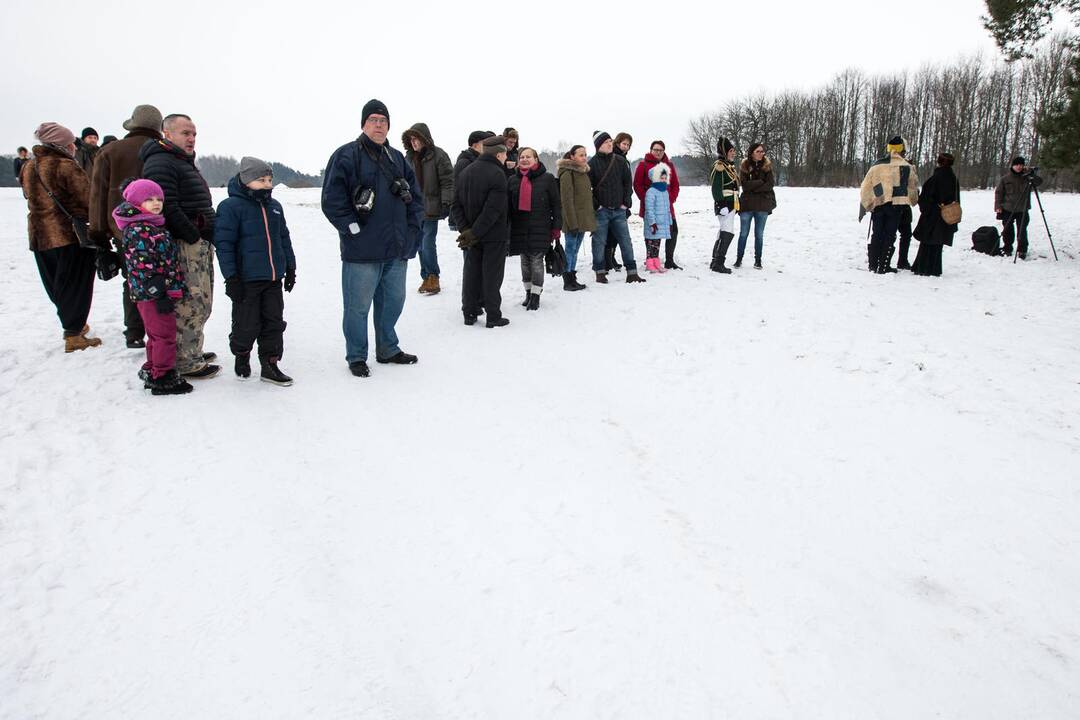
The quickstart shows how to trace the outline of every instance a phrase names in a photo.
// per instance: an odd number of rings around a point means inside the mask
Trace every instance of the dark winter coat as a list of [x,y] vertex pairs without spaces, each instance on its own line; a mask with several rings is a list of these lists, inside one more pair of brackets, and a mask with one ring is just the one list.
[[459,155],[454,164],[453,173],[455,182],[457,181],[462,171],[476,161],[480,157],[479,153],[471,148],[465,148]]
[[163,139],[147,141],[140,151],[139,157],[143,163],[142,177],[156,182],[162,189],[165,195],[163,212],[167,227],[175,239],[193,244],[202,239],[212,241],[215,213],[209,188],[195,164],[195,155],[186,153],[173,143]]
[[124,200],[119,186],[127,179],[141,177],[143,164],[140,154],[141,149],[148,140],[157,140],[161,138],[160,132],[150,129],[136,128],[120,140],[110,143],[98,152],[90,178],[90,215],[89,219],[91,236],[102,245],[107,245],[110,237],[120,239],[121,233],[111,213]]
[[518,209],[522,176],[520,172],[515,172],[508,182],[509,210],[511,231],[510,236],[509,255],[515,255],[530,251],[546,251],[553,243],[552,230],[561,230],[562,225],[560,191],[556,178],[549,173],[541,162],[530,170],[529,177],[532,184],[532,210],[527,212]]
[[481,244],[506,242],[509,236],[507,186],[508,182],[502,165],[495,155],[482,155],[477,161],[466,168],[458,178],[455,191],[455,200],[452,210],[452,217],[457,228],[463,231],[469,228]]
[[15,178],[17,182],[21,179],[21,172],[24,165],[29,162],[29,158],[23,159],[25,158],[15,157],[13,164],[13,170]]
[[557,161],[557,170],[560,189],[560,198],[564,232],[591,232],[596,230],[597,224],[593,200],[592,188],[588,173],[588,166],[580,166],[571,160],[563,158]]
[[100,149],[96,146],[92,146],[77,138],[75,141],[76,149],[74,157],[75,161],[81,166],[89,178],[90,178],[95,159]]
[[621,207],[630,208],[632,204],[633,184],[629,163],[623,155],[612,152],[608,154],[597,153],[589,161],[589,178],[592,184],[595,208],[603,208],[616,209]]
[[151,280],[158,275],[164,277],[166,292],[175,297],[185,295],[187,289],[177,246],[168,230],[164,227],[165,221],[162,215],[151,215],[123,200],[111,214],[120,231],[121,248],[125,260],[127,284],[131,298],[136,302],[152,300],[147,288]]
[[[413,258],[419,246],[424,207],[423,195],[412,168],[401,153],[387,144],[378,145],[362,134],[358,139],[339,147],[332,155],[325,170],[321,199],[322,212],[339,232],[341,258],[343,262],[383,262]],[[366,218],[360,218],[353,203],[354,192],[359,188],[373,188],[375,197],[374,206]],[[411,188],[412,202],[407,204],[391,191],[391,184],[395,178],[403,178]]]
[[646,154],[641,162],[639,162],[635,170],[633,183],[635,193],[639,200],[639,215],[644,216],[644,201],[646,192],[652,184],[649,173],[657,164],[664,163],[669,167],[669,176],[667,188],[671,204],[671,212],[673,219],[675,214],[674,208],[680,189],[680,185],[676,168],[666,154],[658,161],[651,152]]
[[28,202],[28,220],[29,248],[34,251],[43,251],[78,243],[70,220],[49,196],[46,186],[71,216],[86,219],[88,212],[89,181],[85,173],[70,155],[58,148],[46,145],[35,145],[32,149],[33,160],[23,167],[21,182],[24,196]]
[[912,235],[922,243],[930,245],[952,245],[958,225],[945,223],[941,217],[940,206],[959,200],[959,186],[952,168],[939,166],[923,186],[918,201],[920,216]]
[[[1023,213],[1031,209],[1031,194],[1028,189],[1027,177],[1023,174],[1018,174],[1011,169],[1005,175],[1000,178],[995,190],[995,209],[1000,209],[1009,213]],[[1042,177],[1033,176],[1033,185],[1038,186],[1042,184]]]
[[297,267],[289,232],[281,204],[272,198],[269,193],[256,192],[241,184],[239,174],[229,180],[228,189],[229,197],[218,204],[214,235],[214,243],[221,273],[225,279],[239,278],[244,281],[275,281]]
[[[428,126],[423,123],[417,123],[403,133],[402,140],[406,149],[405,158],[413,168],[419,184],[423,191],[425,210],[425,220],[435,220],[445,218],[453,201],[454,191],[454,171],[446,152],[434,144]],[[412,149],[411,140],[414,136],[419,138],[425,145],[418,155]]]
[[[516,167],[516,163],[518,162],[520,147],[515,145],[514,149],[507,151],[506,165],[505,169],[508,177],[512,177],[517,172]],[[510,167],[509,163],[514,163],[514,167]]]
[[740,199],[740,212],[766,212],[771,213],[777,205],[774,189],[774,174],[771,162],[766,156],[761,162],[754,162],[748,158],[742,161],[739,170],[739,176],[742,192]]

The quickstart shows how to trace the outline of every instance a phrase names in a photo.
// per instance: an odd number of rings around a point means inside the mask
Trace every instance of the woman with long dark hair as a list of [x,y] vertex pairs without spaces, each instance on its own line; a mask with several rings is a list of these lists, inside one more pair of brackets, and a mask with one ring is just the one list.
[[747,158],[741,162],[739,174],[742,191],[739,210],[740,228],[737,246],[736,269],[741,266],[750,229],[752,222],[754,226],[754,268],[761,269],[765,223],[777,205],[774,190],[774,175],[771,162],[765,154],[765,146],[759,142],[749,146]]
[[938,156],[936,170],[923,186],[918,200],[920,216],[913,235],[920,243],[916,257],[911,269],[914,274],[928,276],[940,276],[942,272],[942,250],[944,245],[952,245],[953,237],[959,225],[946,223],[941,214],[941,207],[954,202],[959,203],[960,195],[959,182],[953,170],[954,158],[950,153],[943,153]]

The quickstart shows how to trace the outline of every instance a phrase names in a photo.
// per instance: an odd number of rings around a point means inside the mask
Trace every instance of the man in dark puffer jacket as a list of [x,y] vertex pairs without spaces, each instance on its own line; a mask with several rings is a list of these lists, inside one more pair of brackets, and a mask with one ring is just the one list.
[[177,241],[190,296],[176,303],[177,325],[177,371],[184,377],[197,379],[213,377],[221,370],[219,366],[207,363],[217,355],[203,352],[203,329],[211,313],[213,296],[213,233],[215,216],[210,190],[195,164],[196,127],[189,116],[173,114],[164,118],[162,126],[163,140],[149,140],[139,153],[143,163],[142,177],[152,180],[160,185],[165,194],[163,212],[167,227]]

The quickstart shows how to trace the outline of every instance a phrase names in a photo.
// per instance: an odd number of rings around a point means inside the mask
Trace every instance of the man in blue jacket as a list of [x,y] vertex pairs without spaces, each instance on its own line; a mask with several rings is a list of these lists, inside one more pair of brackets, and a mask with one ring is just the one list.
[[382,102],[372,99],[364,105],[362,113],[362,133],[359,138],[340,147],[332,155],[325,170],[322,197],[322,212],[339,232],[342,263],[343,327],[346,343],[346,358],[351,372],[358,377],[369,377],[367,323],[369,311],[373,303],[377,363],[415,364],[417,357],[400,350],[395,327],[404,305],[407,262],[417,253],[424,211],[423,196],[412,169],[401,154],[386,143],[389,126],[389,111]]

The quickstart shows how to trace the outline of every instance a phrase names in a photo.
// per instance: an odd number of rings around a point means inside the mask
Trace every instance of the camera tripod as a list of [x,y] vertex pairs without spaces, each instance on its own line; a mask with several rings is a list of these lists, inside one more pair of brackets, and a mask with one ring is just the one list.
[[[1059,260],[1048,224],[1038,188],[1033,182],[1034,172],[1027,174],[1027,184],[1028,198],[1033,191],[1048,237],[1053,253],[1055,261]],[[1019,248],[1014,255],[1014,265],[1019,257]]]

